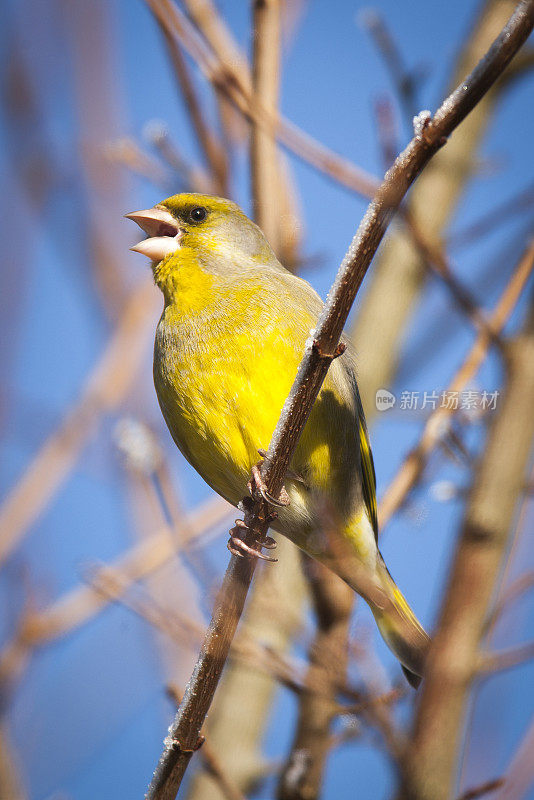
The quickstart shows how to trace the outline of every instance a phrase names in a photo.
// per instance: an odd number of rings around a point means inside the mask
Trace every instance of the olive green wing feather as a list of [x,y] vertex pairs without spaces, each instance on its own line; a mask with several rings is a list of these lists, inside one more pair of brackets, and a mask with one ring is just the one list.
[[376,541],[378,538],[378,522],[376,492],[376,477],[373,458],[370,443],[365,417],[359,392],[356,388],[358,417],[362,482],[363,496],[368,515],[373,528]]

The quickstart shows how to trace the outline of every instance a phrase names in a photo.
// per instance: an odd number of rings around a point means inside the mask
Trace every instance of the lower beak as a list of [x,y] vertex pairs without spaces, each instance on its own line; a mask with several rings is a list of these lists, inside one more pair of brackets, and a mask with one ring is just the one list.
[[156,206],[150,209],[126,214],[125,217],[135,222],[145,233],[149,237],[129,249],[148,257],[153,261],[160,261],[177,250],[180,245],[181,231],[175,219],[167,209]]

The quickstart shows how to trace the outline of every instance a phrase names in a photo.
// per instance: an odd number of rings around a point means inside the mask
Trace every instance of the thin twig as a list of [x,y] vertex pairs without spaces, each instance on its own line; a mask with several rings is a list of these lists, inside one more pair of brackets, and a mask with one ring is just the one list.
[[[371,422],[375,414],[375,393],[380,388],[390,386],[398,364],[400,345],[426,281],[427,276],[422,260],[401,227],[390,232],[387,245],[382,249],[352,330],[353,339],[358,345],[360,368],[359,386],[363,403]],[[459,132],[435,159],[431,169],[426,170],[418,181],[409,199],[410,210],[427,239],[434,245],[441,245],[458,201],[473,175],[476,152],[495,112],[500,94],[500,85],[498,81],[464,122]],[[479,7],[475,23],[462,45],[448,79],[451,89],[457,86],[483,56],[516,7],[518,0],[485,0]]]
[[374,103],[374,109],[376,122],[378,143],[384,170],[388,169],[394,161],[399,150],[398,143],[399,138],[392,101],[386,96],[379,96]]
[[475,800],[497,790],[505,784],[505,778],[498,778],[487,781],[480,785],[464,792],[456,800]]
[[[281,654],[272,650],[243,631],[232,643],[231,658],[272,678],[287,688],[319,711],[318,722],[323,718],[329,724],[335,715],[363,715],[370,724],[380,730],[392,753],[400,752],[400,745],[387,713],[387,707],[399,700],[403,693],[397,689],[391,690],[384,694],[377,694],[372,690],[363,692],[345,683],[344,669],[331,661],[332,675],[326,679],[320,670],[307,671],[303,664],[290,661]],[[163,607],[150,595],[126,593],[127,585],[120,573],[103,568],[94,573],[94,578],[87,574],[95,590],[108,600],[119,603],[168,636],[182,647],[193,648],[201,641],[202,627],[172,609]],[[343,621],[346,611],[340,613],[334,608],[326,614],[333,613],[338,622],[332,620],[332,626],[326,623],[326,638],[316,642],[318,649],[330,642],[333,646],[336,639],[342,648],[343,630],[348,620]],[[335,736],[323,742],[318,736],[315,747],[323,749],[323,758],[327,755],[329,749],[341,743]],[[353,701],[353,705],[343,705],[334,700],[338,692]],[[320,767],[313,758],[305,760],[320,778]],[[319,650],[317,665],[321,662],[325,667],[328,660]],[[306,786],[310,786],[310,776],[307,776]],[[335,577],[323,568],[324,573]],[[301,760],[296,757],[297,766]]]
[[94,431],[99,418],[106,412],[118,406],[126,394],[148,348],[150,328],[159,302],[151,284],[147,282],[134,291],[126,305],[115,331],[101,357],[90,374],[78,400],[57,429],[47,440],[36,455],[18,483],[13,487],[0,508],[0,527],[2,534],[0,541],[0,565],[5,561],[37,518],[44,510],[71,470],[85,443]]
[[[430,454],[447,431],[450,420],[457,410],[452,403],[437,408],[428,418],[418,444],[410,452],[403,462],[384,494],[379,505],[379,517],[381,529],[405,501],[409,493],[421,478]],[[495,335],[499,335],[513,311],[534,268],[534,242],[528,246],[488,321]],[[463,363],[454,376],[447,390],[447,396],[451,397],[462,390],[480,367],[491,342],[485,328],[478,336]]]
[[147,124],[144,129],[144,137],[156,150],[161,158],[183,184],[185,191],[192,191],[209,194],[213,189],[213,181],[211,176],[205,169],[193,164],[181,154],[175,142],[171,140],[166,126],[160,122],[152,121]]
[[[433,117],[429,114],[421,119],[414,138],[389,171],[369,207],[341,265],[316,327],[313,340],[307,346],[294,383],[283,409],[261,469],[262,477],[271,496],[278,497],[301,433],[333,358],[340,353],[339,342],[351,306],[393,214],[416,177],[453,131],[496,81],[528,36],[534,24],[534,0],[524,0],[518,7],[486,55],[467,78],[444,102]],[[165,741],[165,747],[147,793],[148,800],[174,800],[193,752],[199,747],[199,734],[222,672],[255,569],[255,560],[232,555],[203,646],[182,703]],[[246,543],[252,546],[266,535],[269,523],[269,512],[261,495],[245,506]]]
[[[364,692],[340,678],[335,684],[335,690],[353,703],[346,705],[334,700],[332,696],[332,686],[326,686],[308,673],[304,663],[296,659],[291,659],[257,639],[247,631],[241,631],[232,642],[230,653],[231,659],[271,677],[299,697],[305,694],[312,694],[319,700],[328,704],[331,715],[361,714],[376,703],[386,705],[398,699],[400,695],[399,691],[376,696],[372,691]],[[162,605],[149,593],[138,591],[134,594],[130,593],[131,584],[127,576],[106,566],[100,566],[86,572],[86,578],[92,590],[106,601],[120,605],[146,621],[154,628],[160,631],[182,647],[199,648],[205,628],[175,610]],[[274,604],[272,613],[277,613]]]
[[359,16],[360,23],[368,30],[388,70],[391,80],[396,91],[403,114],[407,123],[411,124],[412,117],[417,113],[416,91],[419,75],[409,72],[404,63],[400,51],[383,18],[376,8],[364,10]]
[[183,95],[192,125],[210,170],[213,185],[212,190],[216,193],[224,195],[228,194],[228,160],[224,148],[214,133],[208,126],[192,79],[179,42],[170,33],[167,27],[163,25],[160,19],[155,16],[163,36],[170,60],[180,89]]
[[[426,268],[431,270],[446,286],[459,309],[469,318],[478,330],[486,329],[493,340],[493,333],[488,327],[483,313],[469,291],[453,274],[442,244],[427,236],[410,209],[404,206],[399,215],[406,227],[411,238],[421,257]],[[362,23],[369,31],[389,70],[401,108],[410,124],[416,112],[414,91],[416,83],[404,67],[400,53],[381,15],[374,9],[363,10],[360,18]],[[396,154],[394,133],[393,112],[390,103],[384,99],[376,103],[376,110],[379,138],[384,159],[388,168]]]
[[[109,575],[120,576],[123,591],[127,591],[132,585],[158,570],[176,554],[176,541],[170,529],[166,527],[132,548],[113,563],[105,565],[94,571],[93,577],[94,585],[83,584],[67,592],[43,610],[26,612],[13,639],[0,651],[0,682],[12,682],[19,674],[34,649],[57,639],[86,623],[104,608],[113,598],[107,597],[96,587]],[[229,515],[229,505],[218,496],[189,514],[185,531],[186,537],[198,538],[207,531],[225,523]]]
[[120,139],[110,142],[105,149],[109,161],[121,164],[135,174],[139,175],[163,191],[168,192],[172,184],[172,175],[151,155],[143,151],[139,144],[129,137],[121,137]]
[[157,524],[163,528],[169,525],[175,537],[176,552],[190,569],[201,590],[205,592],[212,584],[205,558],[200,558],[190,546],[196,534],[190,529],[187,516],[171,479],[168,465],[162,449],[153,431],[142,420],[128,417],[120,420],[115,427],[114,436],[116,445],[122,457],[129,476],[136,488],[140,486],[150,508],[151,517],[159,520]]
[[492,328],[483,312],[470,292],[453,273],[443,248],[435,246],[425,235],[408,209],[402,209],[400,214],[425,264],[447,288],[453,300],[459,309],[467,316],[478,331],[483,332],[489,337],[491,343],[501,344],[499,334]]
[[447,245],[452,248],[463,247],[471,243],[479,242],[484,235],[494,233],[496,228],[511,218],[515,218],[518,213],[534,209],[534,183],[530,182],[525,188],[515,195],[502,202],[471,224],[457,231],[452,232],[447,238]]
[[491,632],[504,614],[510,609],[519,597],[528,592],[534,587],[534,572],[530,571],[521,576],[510,585],[503,593],[488,620],[487,627],[487,633]]
[[190,527],[188,518],[180,498],[172,482],[168,465],[164,459],[153,475],[153,484],[164,511],[171,525],[175,539],[177,552],[185,561],[189,567],[200,588],[207,589],[213,584],[214,576],[210,567],[203,555],[190,546],[195,536]]
[[161,604],[150,592],[147,586],[136,586],[135,591],[131,591],[131,583],[127,576],[100,565],[96,565],[85,570],[85,578],[90,588],[107,602],[118,604],[148,622],[153,629],[161,630],[172,640],[193,651],[197,650],[201,642],[203,633],[203,626],[194,620],[191,616],[184,613],[169,609]]
[[217,10],[210,4],[210,12],[199,16],[200,3],[190,3],[190,12],[197,14],[194,21],[210,37],[209,42],[212,50],[195,30],[183,12],[168,0],[145,0],[152,10],[172,34],[179,37],[185,48],[199,65],[205,76],[215,88],[223,92],[249,121],[254,121],[259,125],[274,127],[278,141],[301,159],[311,164],[342,185],[367,198],[372,197],[379,185],[376,179],[348,160],[330,150],[279,114],[270,114],[257,103],[252,93],[250,73],[243,71],[243,60],[228,56],[221,43],[214,35],[214,20],[220,20]]
[[496,672],[508,670],[520,665],[534,658],[534,642],[527,642],[527,643],[500,651],[487,654],[482,657],[479,667],[480,674],[492,674]]
[[397,686],[389,690],[389,684],[369,636],[365,637],[360,636],[357,642],[353,640],[351,649],[355,657],[359,673],[362,677],[366,693],[370,697],[370,702],[364,704],[360,712],[368,727],[378,732],[383,750],[397,770],[405,748],[406,737],[395,721],[392,715],[391,703],[384,702],[383,698],[388,696],[400,698],[406,691],[404,683],[401,691]]
[[506,776],[504,784],[494,800],[524,800],[534,781],[534,759],[531,757],[534,750],[534,720],[532,720],[529,725],[511,761],[510,765],[506,771]]
[[[430,240],[421,227],[417,223],[413,214],[407,206],[403,205],[399,211],[399,215],[423,261],[425,268],[432,272],[446,287],[459,310],[466,315],[478,330],[484,330],[499,344],[499,340],[488,325],[484,314],[469,291],[453,273],[442,245]],[[397,150],[395,146],[394,127],[390,104],[385,100],[376,103],[376,109],[378,128],[378,136],[385,165],[387,169],[394,160]]]
[[[100,595],[96,597],[90,586],[81,585],[65,594],[48,608],[29,617],[28,627],[39,641],[57,637],[88,621],[104,604]],[[94,576],[96,581],[100,574],[114,573],[122,575],[125,590],[132,585],[158,570],[176,554],[176,533],[165,527],[134,546],[114,562],[103,566]],[[205,536],[208,531],[216,531],[226,524],[232,512],[231,508],[222,498],[214,497],[187,514],[181,531],[182,541],[187,546]]]
[[[297,156],[341,184],[366,197],[371,197],[379,184],[349,161],[334,153],[276,113],[275,109],[268,106],[257,93],[252,93],[250,78],[242,57],[239,61],[241,68],[237,70],[236,51],[222,20],[209,0],[189,4],[190,13],[211,47],[218,61],[213,65],[213,55],[208,54],[190,28],[190,24],[186,17],[166,0],[147,0],[161,24],[174,25],[178,34],[185,43],[189,43],[190,51],[213,84],[225,91],[238,108],[251,123],[256,135],[262,130],[267,141],[274,132],[280,142]],[[409,212],[405,211],[403,215],[415,244],[422,254],[425,262],[445,284],[462,311],[466,313],[478,328],[485,327],[483,316],[468,292],[452,274],[442,253],[427,243],[424,235]],[[260,223],[260,227],[271,232],[267,236],[271,244],[276,241],[274,227]],[[270,162],[263,157],[259,162],[271,182],[275,174],[273,169],[266,170],[265,165]]]

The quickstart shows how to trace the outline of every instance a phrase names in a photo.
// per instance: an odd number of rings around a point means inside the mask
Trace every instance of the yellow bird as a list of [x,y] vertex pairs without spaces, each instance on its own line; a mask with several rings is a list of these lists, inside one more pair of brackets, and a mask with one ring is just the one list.
[[[161,410],[173,438],[185,457],[213,489],[235,506],[243,499],[259,451],[267,448],[308,340],[322,309],[322,301],[307,282],[286,270],[278,261],[261,230],[234,203],[222,198],[190,193],[175,195],[151,209],[126,215],[143,229],[148,238],[131,249],[151,258],[154,278],[164,297],[164,309],[157,328],[154,353],[154,382]],[[353,350],[345,335],[346,352],[332,364],[301,437],[285,481],[288,505],[279,506],[272,527],[313,557],[329,566],[369,603],[383,638],[401,663],[409,681],[416,687],[422,674],[429,639],[388,572],[377,545],[377,515],[374,465],[356,380]],[[239,549],[239,539],[234,539],[233,549]]]

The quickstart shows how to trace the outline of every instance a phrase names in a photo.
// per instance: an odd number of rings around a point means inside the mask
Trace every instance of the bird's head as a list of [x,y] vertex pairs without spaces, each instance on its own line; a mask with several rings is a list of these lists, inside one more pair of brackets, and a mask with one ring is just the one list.
[[150,209],[127,214],[127,218],[137,223],[147,235],[146,239],[130,249],[150,257],[157,272],[159,263],[178,256],[176,265],[179,269],[180,256],[193,254],[208,270],[220,273],[243,264],[268,263],[276,259],[263,233],[241,210],[235,203],[223,198],[193,193],[183,193],[171,197]]

